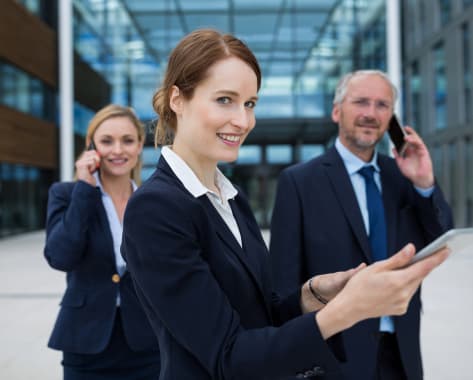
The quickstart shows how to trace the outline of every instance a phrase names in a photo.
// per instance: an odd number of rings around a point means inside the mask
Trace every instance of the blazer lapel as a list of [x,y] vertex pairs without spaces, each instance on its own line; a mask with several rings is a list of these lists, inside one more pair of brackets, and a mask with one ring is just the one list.
[[114,246],[109,223],[107,215],[101,199],[101,193],[99,189],[97,189],[97,206],[96,211],[98,215],[98,226],[101,232],[101,236],[103,237],[103,243],[105,246],[104,252],[112,254],[113,264],[115,268],[116,266],[115,261]]
[[327,153],[324,165],[326,173],[332,185],[333,190],[343,210],[353,232],[356,238],[359,243],[363,253],[368,262],[372,262],[373,260],[371,256],[369,242],[361,214],[351,181],[341,158],[335,148],[333,146]]
[[262,277],[260,264],[255,256],[259,253],[257,249],[253,250],[253,244],[248,241],[249,234],[250,234],[243,216],[236,205],[236,208],[232,201],[230,201],[233,213],[238,225],[242,239],[243,248],[241,247],[223,219],[207,197],[202,195],[201,199],[209,215],[217,234],[222,241],[238,259],[251,278],[264,301],[269,316],[271,316],[267,302],[262,281]]

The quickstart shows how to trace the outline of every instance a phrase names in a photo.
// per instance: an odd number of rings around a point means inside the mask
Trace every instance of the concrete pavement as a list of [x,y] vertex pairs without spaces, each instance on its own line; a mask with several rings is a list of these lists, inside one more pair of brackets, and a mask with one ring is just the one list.
[[[58,380],[62,379],[61,353],[47,348],[47,341],[58,310],[58,305],[65,287],[65,275],[50,268],[43,257],[44,232],[40,231],[0,240],[0,380]],[[467,254],[452,256],[426,279],[423,286],[423,307],[424,311],[421,334],[425,373],[425,380],[473,380],[473,252]]]

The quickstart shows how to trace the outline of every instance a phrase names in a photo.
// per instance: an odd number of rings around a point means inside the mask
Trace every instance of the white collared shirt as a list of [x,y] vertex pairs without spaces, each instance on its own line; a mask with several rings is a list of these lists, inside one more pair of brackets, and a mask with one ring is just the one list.
[[215,182],[220,191],[220,195],[204,186],[193,171],[182,158],[175,153],[168,145],[162,148],[161,153],[173,172],[187,190],[196,198],[205,194],[225,222],[241,247],[242,245],[242,240],[240,231],[228,201],[233,198],[238,194],[237,190],[217,167],[215,174]]

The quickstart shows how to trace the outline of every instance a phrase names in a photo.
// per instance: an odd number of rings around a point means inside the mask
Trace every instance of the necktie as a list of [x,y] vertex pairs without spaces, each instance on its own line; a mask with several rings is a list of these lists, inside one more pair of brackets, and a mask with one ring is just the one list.
[[[387,250],[386,227],[384,208],[382,197],[377,185],[374,180],[374,167],[371,165],[360,168],[359,172],[363,177],[365,181],[366,196],[369,219],[369,238],[373,261],[384,260],[387,256]],[[394,332],[394,324],[392,318],[387,316],[382,316],[380,322],[380,330],[383,331]]]
[[365,166],[358,171],[364,177],[365,183],[367,204],[369,219],[369,239],[372,253],[372,257],[374,261],[385,259],[387,256],[386,229],[384,210],[381,194],[374,180],[374,167],[370,165],[371,166]]

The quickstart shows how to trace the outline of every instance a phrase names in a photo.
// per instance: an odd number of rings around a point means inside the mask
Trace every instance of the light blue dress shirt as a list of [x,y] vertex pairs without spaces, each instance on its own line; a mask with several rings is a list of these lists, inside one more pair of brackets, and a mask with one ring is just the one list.
[[[335,147],[342,159],[352,184],[362,216],[367,236],[369,236],[370,231],[368,209],[366,196],[365,181],[362,175],[358,171],[364,166],[371,165],[375,168],[374,175],[374,180],[381,194],[382,192],[382,188],[380,176],[380,169],[377,160],[378,152],[375,150],[372,160],[369,162],[365,162],[351,152],[340,142],[339,138],[336,138]],[[395,329],[393,321],[391,317],[382,317],[380,320],[380,331],[394,332]],[[415,187],[419,194],[424,197],[428,197],[434,192],[434,186],[426,189]]]
[[[114,250],[115,262],[117,273],[121,276],[123,275],[126,269],[126,264],[121,254],[120,249],[122,238],[123,230],[123,226],[120,220],[115,207],[113,203],[112,199],[105,191],[100,181],[100,177],[96,171],[93,176],[96,180],[96,186],[100,189],[102,197],[102,201],[108,220],[112,237]],[[137,188],[136,183],[132,180],[130,180],[134,192]],[[121,305],[120,304],[120,295],[118,292],[117,299],[117,306]]]

